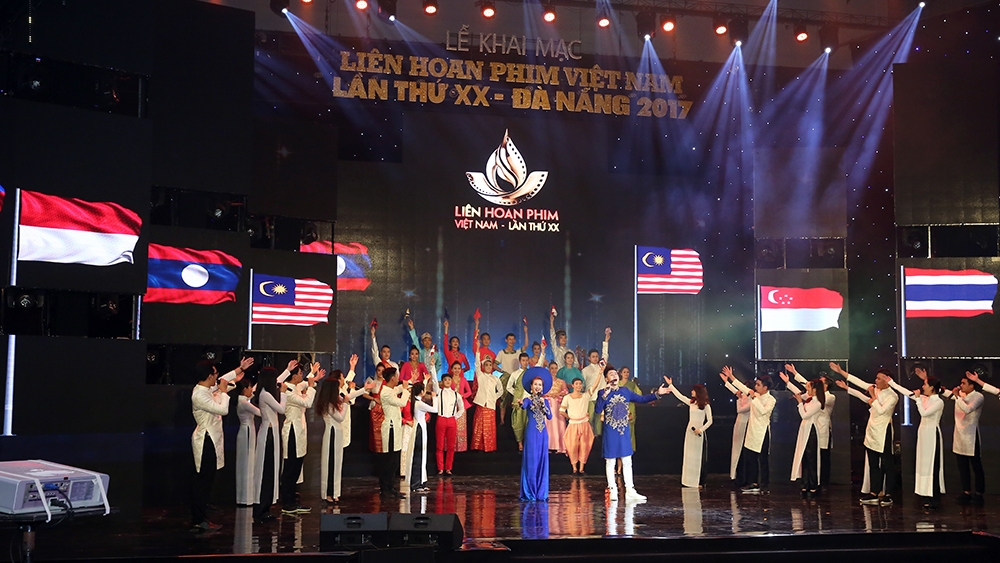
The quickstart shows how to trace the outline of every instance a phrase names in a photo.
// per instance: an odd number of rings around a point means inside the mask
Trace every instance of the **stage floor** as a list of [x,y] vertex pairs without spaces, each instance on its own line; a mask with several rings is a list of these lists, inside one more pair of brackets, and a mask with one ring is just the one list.
[[467,546],[488,546],[491,541],[625,536],[654,538],[854,533],[975,530],[1000,535],[1000,495],[987,495],[985,506],[959,506],[952,493],[944,498],[940,510],[926,511],[912,494],[905,494],[889,507],[860,506],[856,488],[834,485],[818,499],[803,500],[795,483],[773,483],[769,495],[744,495],[732,490],[724,475],[710,475],[705,490],[681,488],[678,476],[637,476],[636,488],[649,499],[643,503],[612,502],[606,498],[605,479],[596,476],[576,477],[565,475],[552,477],[548,503],[520,503],[518,476],[430,478],[430,492],[389,503],[380,501],[375,478],[347,479],[339,506],[327,506],[314,487],[304,489],[302,503],[313,508],[311,513],[298,516],[283,516],[265,525],[252,524],[249,509],[232,506],[215,507],[212,518],[224,527],[218,532],[194,533],[188,530],[189,516],[186,506],[144,510],[141,522],[121,515],[78,519],[70,524],[38,531],[36,554],[39,560],[49,559],[212,554],[318,552],[321,513],[372,513],[377,512],[456,513],[464,526]]

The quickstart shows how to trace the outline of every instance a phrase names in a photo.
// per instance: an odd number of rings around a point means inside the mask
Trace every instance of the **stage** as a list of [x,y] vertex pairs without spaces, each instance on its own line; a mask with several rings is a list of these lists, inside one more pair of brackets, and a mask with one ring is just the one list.
[[[269,524],[253,525],[248,508],[217,506],[212,518],[224,527],[213,533],[191,533],[187,508],[144,509],[141,521],[117,515],[81,519],[66,526],[38,531],[36,558],[42,560],[216,556],[231,554],[306,554],[319,552],[321,513],[456,513],[464,526],[465,540],[461,551],[438,555],[438,560],[522,560],[556,553],[573,560],[627,555],[635,557],[732,552],[730,556],[751,551],[802,551],[888,549],[894,552],[932,549],[961,554],[964,561],[975,561],[1000,547],[1000,494],[987,494],[985,506],[961,506],[948,494],[937,511],[924,511],[912,494],[902,494],[891,507],[860,506],[855,488],[835,485],[817,499],[802,499],[795,483],[773,483],[768,495],[745,495],[733,490],[724,475],[711,475],[704,490],[681,488],[678,476],[636,476],[636,488],[649,498],[643,503],[610,502],[603,477],[553,476],[548,503],[521,503],[518,498],[518,475],[430,478],[430,492],[387,503],[380,500],[374,478],[347,478],[339,506],[327,506],[314,486],[303,489],[303,501],[313,512],[299,516],[282,515]],[[620,543],[631,537],[649,541]]]

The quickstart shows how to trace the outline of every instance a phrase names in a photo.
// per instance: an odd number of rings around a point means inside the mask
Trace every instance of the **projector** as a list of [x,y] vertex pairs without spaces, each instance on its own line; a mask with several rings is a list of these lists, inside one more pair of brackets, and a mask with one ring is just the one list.
[[71,510],[104,506],[106,514],[111,511],[107,500],[108,475],[42,460],[0,461],[0,513],[19,515],[43,513],[51,517],[53,501],[64,504]]

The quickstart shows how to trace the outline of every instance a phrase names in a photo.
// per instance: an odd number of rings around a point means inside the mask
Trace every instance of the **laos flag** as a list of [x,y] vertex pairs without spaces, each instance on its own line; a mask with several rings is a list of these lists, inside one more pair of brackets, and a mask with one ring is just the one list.
[[371,282],[367,275],[372,266],[367,247],[357,242],[349,243],[333,243],[333,252],[337,258],[337,291],[363,291],[367,289]]
[[149,244],[148,287],[145,297],[145,302],[176,303],[185,303],[205,305],[212,305],[236,300],[235,292],[239,282],[242,265],[236,258],[218,250],[197,250],[153,244]]

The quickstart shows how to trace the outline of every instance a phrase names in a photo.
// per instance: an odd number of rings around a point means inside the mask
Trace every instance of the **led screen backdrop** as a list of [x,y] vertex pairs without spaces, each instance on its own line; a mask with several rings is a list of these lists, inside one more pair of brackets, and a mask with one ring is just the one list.
[[897,265],[899,281],[898,303],[900,319],[901,356],[922,358],[998,357],[997,336],[1000,332],[1000,321],[997,317],[997,279],[1000,275],[1000,258],[948,258],[900,260]]
[[846,269],[813,269],[809,270],[784,269],[780,270],[756,270],[758,289],[758,359],[849,359],[848,286]]

